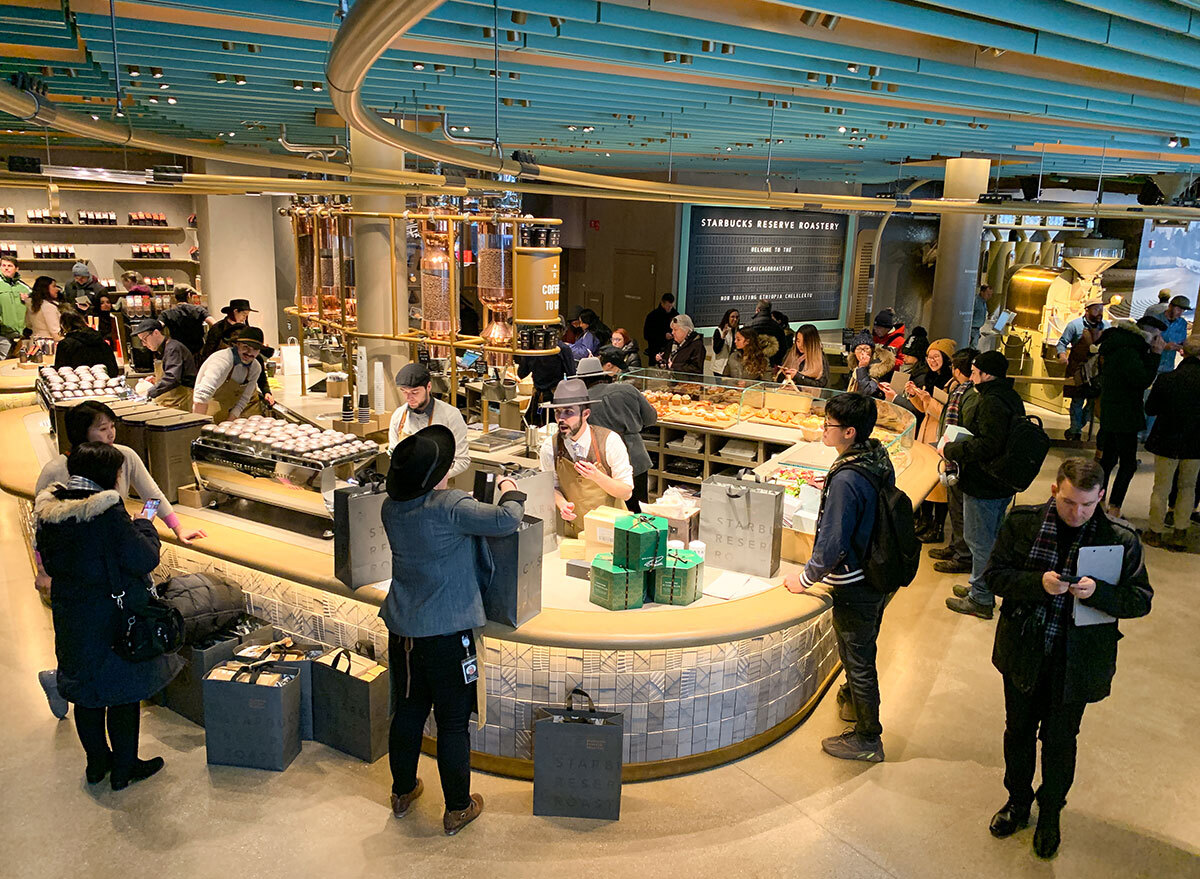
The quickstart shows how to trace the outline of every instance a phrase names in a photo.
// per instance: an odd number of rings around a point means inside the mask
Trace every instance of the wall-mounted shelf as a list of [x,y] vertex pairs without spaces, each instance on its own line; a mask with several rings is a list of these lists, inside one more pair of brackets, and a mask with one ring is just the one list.
[[186,239],[186,230],[182,227],[158,227],[154,226],[54,224],[0,223],[0,240],[11,241],[33,241],[54,244],[122,244],[159,243],[182,244]]
[[45,269],[49,270],[60,269],[65,269],[69,270],[81,259],[77,258],[48,258],[26,259],[18,258],[17,261],[19,267],[23,269]]
[[129,257],[114,261],[124,269],[134,269],[138,270],[151,269],[172,269],[187,272],[193,277],[200,271],[200,264],[197,260],[185,259],[159,258],[139,258]]

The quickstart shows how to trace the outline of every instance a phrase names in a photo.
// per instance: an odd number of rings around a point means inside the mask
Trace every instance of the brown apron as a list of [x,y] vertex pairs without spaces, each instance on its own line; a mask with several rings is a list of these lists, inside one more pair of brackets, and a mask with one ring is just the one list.
[[[614,498],[594,482],[579,475],[574,466],[574,460],[567,451],[561,433],[555,437],[555,470],[559,485],[559,490],[566,499],[575,505],[576,519],[563,522],[566,536],[574,538],[583,533],[585,514],[604,505],[623,510],[627,507],[624,501]],[[591,446],[586,460],[594,464],[606,475],[612,476],[604,451],[607,440],[612,431],[594,426],[589,426],[591,431]]]
[[[231,418],[231,411],[238,403],[249,381],[239,382],[232,378],[232,369],[230,376],[213,394],[209,402],[209,412],[214,424],[226,421]],[[239,417],[246,417],[255,413],[249,412],[253,404],[249,404]]]
[[1066,366],[1066,374],[1067,380],[1063,388],[1063,395],[1068,398],[1093,398],[1098,396],[1098,390],[1084,383],[1082,373],[1091,357],[1091,346],[1097,344],[1102,331],[1085,326],[1080,338],[1070,349]]
[[[163,407],[174,408],[189,412],[193,409],[193,389],[182,385],[177,385],[176,387],[162,393],[153,398],[152,402]],[[156,360],[154,373],[160,381],[163,375],[162,361]]]

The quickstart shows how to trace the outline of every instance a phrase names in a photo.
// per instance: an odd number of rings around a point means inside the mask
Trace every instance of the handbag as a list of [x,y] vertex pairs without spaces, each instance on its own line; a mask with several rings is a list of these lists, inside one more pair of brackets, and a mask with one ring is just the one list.
[[120,627],[113,645],[114,653],[129,662],[144,662],[160,656],[177,652],[184,644],[184,623],[182,615],[176,608],[151,593],[145,606],[135,610],[125,608],[124,602],[125,592],[111,595],[122,613]]

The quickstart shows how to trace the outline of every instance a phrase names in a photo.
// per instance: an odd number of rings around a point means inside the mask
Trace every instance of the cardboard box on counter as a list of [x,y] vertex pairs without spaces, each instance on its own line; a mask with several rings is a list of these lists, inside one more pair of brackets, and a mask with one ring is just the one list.
[[194,484],[186,486],[181,486],[178,490],[178,505],[199,509],[206,508],[217,499],[217,493],[199,488]]
[[643,512],[665,518],[668,526],[668,539],[682,541],[686,546],[693,540],[699,539],[699,522],[700,512],[699,507],[683,515],[670,515],[678,508],[672,507],[660,507],[655,504],[642,504]]
[[374,433],[387,430],[388,426],[388,421],[381,419],[379,415],[373,412],[368,422],[353,421],[349,422],[338,420],[332,421],[333,429],[347,433],[362,438]]
[[560,557],[565,560],[581,560],[586,558],[587,545],[585,540],[574,538],[563,538],[559,545],[559,549]]
[[345,395],[350,393],[350,385],[348,379],[335,380],[326,379],[326,393],[328,397],[341,399]]
[[617,520],[629,514],[627,510],[620,510],[613,507],[602,506],[587,513],[584,518],[584,533],[585,541],[589,544],[597,544],[607,548],[599,551],[611,551],[614,542],[615,526]]

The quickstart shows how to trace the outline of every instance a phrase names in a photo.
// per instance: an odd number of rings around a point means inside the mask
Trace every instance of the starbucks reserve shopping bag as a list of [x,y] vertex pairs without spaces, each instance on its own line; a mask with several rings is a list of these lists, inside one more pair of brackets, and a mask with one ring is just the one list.
[[328,652],[312,662],[313,739],[369,763],[388,753],[390,716],[389,674],[387,667],[341,648]]
[[486,618],[492,622],[516,628],[541,613],[544,521],[535,517],[525,516],[517,531],[509,535],[487,538],[494,565],[493,577],[483,590],[482,597]]
[[785,486],[758,482],[752,477],[745,479],[715,475],[704,480],[701,489],[700,539],[706,546],[705,561],[708,566],[763,577],[773,577],[778,569],[781,555],[783,502]]
[[[575,688],[568,696],[565,708],[536,708],[533,725],[534,786],[533,813],[544,816],[619,819],[621,794],[623,717],[622,713],[596,711],[591,696]],[[576,695],[587,700],[587,711],[573,708]]]
[[251,664],[227,662],[211,670],[203,682],[207,760],[209,764],[226,765],[283,771],[301,751],[300,722],[300,702],[301,688],[298,668],[292,665],[270,662]]
[[322,645],[289,635],[276,632],[276,640],[266,643],[244,644],[234,652],[234,660],[246,663],[267,661],[287,663],[298,668],[300,684],[300,731],[302,740],[313,741],[313,724],[311,672],[312,660],[324,653],[325,649]]

